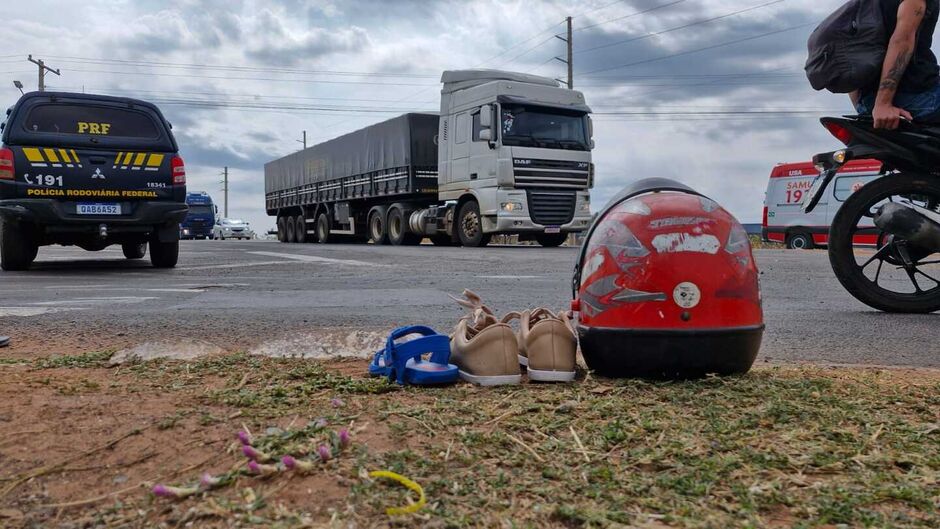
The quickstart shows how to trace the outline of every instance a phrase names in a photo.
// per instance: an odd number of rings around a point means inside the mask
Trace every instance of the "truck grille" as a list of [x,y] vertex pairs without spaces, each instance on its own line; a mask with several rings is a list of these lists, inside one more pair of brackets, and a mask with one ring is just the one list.
[[590,181],[590,163],[564,160],[546,160],[519,158],[514,158],[513,162],[516,187],[523,188],[588,189]]
[[575,192],[553,191],[527,191],[528,208],[532,219],[537,224],[552,226],[558,226],[569,223],[573,219],[576,202],[576,196]]

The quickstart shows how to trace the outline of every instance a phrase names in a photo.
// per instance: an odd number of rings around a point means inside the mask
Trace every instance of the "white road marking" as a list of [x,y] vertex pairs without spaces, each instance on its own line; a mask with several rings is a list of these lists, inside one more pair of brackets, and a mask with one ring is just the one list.
[[546,276],[532,275],[478,275],[475,277],[482,279],[536,279],[545,277]]
[[354,260],[336,259],[317,256],[271,252],[254,251],[246,253],[271,257],[277,257],[298,260],[296,261],[340,264],[356,266],[383,267],[388,265],[384,265],[362,261]]
[[124,297],[111,297],[89,298],[78,298],[67,300],[52,301],[31,303],[30,305],[37,306],[75,305],[116,304],[131,304],[158,299],[158,297],[144,297],[126,296]]
[[240,268],[244,267],[276,265],[283,264],[296,264],[296,261],[260,261],[256,262],[247,262],[230,264],[218,265],[191,266],[187,267],[176,267],[175,270],[201,270],[224,269]]
[[0,307],[0,317],[29,317],[53,313],[68,311],[85,310],[81,308],[69,308],[37,307]]

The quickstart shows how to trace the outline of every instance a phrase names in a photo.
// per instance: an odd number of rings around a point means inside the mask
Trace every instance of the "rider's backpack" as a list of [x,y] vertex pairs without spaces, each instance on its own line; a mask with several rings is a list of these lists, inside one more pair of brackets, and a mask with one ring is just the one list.
[[814,90],[826,89],[835,93],[847,93],[855,90],[876,86],[881,74],[888,38],[879,0],[850,0],[830,15],[814,30],[808,41],[808,57],[805,67],[807,77]]

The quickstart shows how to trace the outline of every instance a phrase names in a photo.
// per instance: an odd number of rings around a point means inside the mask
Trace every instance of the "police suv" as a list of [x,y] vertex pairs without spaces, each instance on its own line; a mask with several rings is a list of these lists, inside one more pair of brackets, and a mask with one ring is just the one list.
[[149,245],[151,263],[160,269],[176,266],[179,250],[179,224],[187,214],[185,168],[170,126],[156,106],[136,99],[74,93],[34,92],[23,95],[7,113],[7,119],[2,125],[2,144],[0,148],[0,264],[3,270],[23,270],[28,268],[36,257],[39,246],[55,244],[76,245],[88,251],[98,251],[115,244],[120,244],[127,259],[142,259]]

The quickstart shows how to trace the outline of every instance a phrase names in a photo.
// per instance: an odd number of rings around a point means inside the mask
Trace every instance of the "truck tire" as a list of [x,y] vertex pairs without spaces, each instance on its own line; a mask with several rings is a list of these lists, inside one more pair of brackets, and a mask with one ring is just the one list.
[[152,239],[149,244],[150,257],[153,267],[158,268],[172,268],[176,266],[179,254],[179,241],[169,242],[161,242],[156,239]]
[[295,222],[295,218],[292,216],[286,218],[285,222],[286,232],[286,241],[289,243],[295,243],[296,241]]
[[540,233],[535,236],[537,242],[543,247],[557,247],[564,243],[567,239],[567,233],[559,233],[555,234],[551,233]]
[[38,246],[27,233],[24,233],[20,226],[0,220],[0,268],[5,271],[15,271],[26,270],[30,267],[38,252]]
[[286,221],[285,217],[279,217],[277,221],[277,237],[278,241],[283,243],[287,242],[286,231]]
[[325,244],[331,242],[330,227],[330,223],[328,215],[325,213],[321,213],[317,218],[316,227],[317,242]]
[[304,215],[302,214],[295,217],[295,241],[298,243],[307,243],[307,229]]
[[130,244],[122,244],[122,249],[123,253],[127,259],[140,259],[144,257],[147,249],[147,243],[132,243]]
[[474,200],[470,200],[462,205],[458,211],[457,222],[455,228],[458,234],[458,238],[462,246],[469,247],[482,247],[487,245],[492,235],[483,233],[481,216],[478,203]]
[[376,208],[370,213],[368,225],[369,227],[369,235],[375,245],[385,245],[389,244],[389,240],[387,227],[386,210],[383,208]]
[[799,231],[789,234],[787,237],[786,244],[786,248],[791,249],[800,249],[809,250],[814,248],[814,242],[812,236],[805,232]]
[[388,213],[387,228],[389,242],[393,245],[398,246],[412,246],[420,244],[421,238],[420,236],[411,232],[408,226],[404,210],[401,206],[391,207]]

